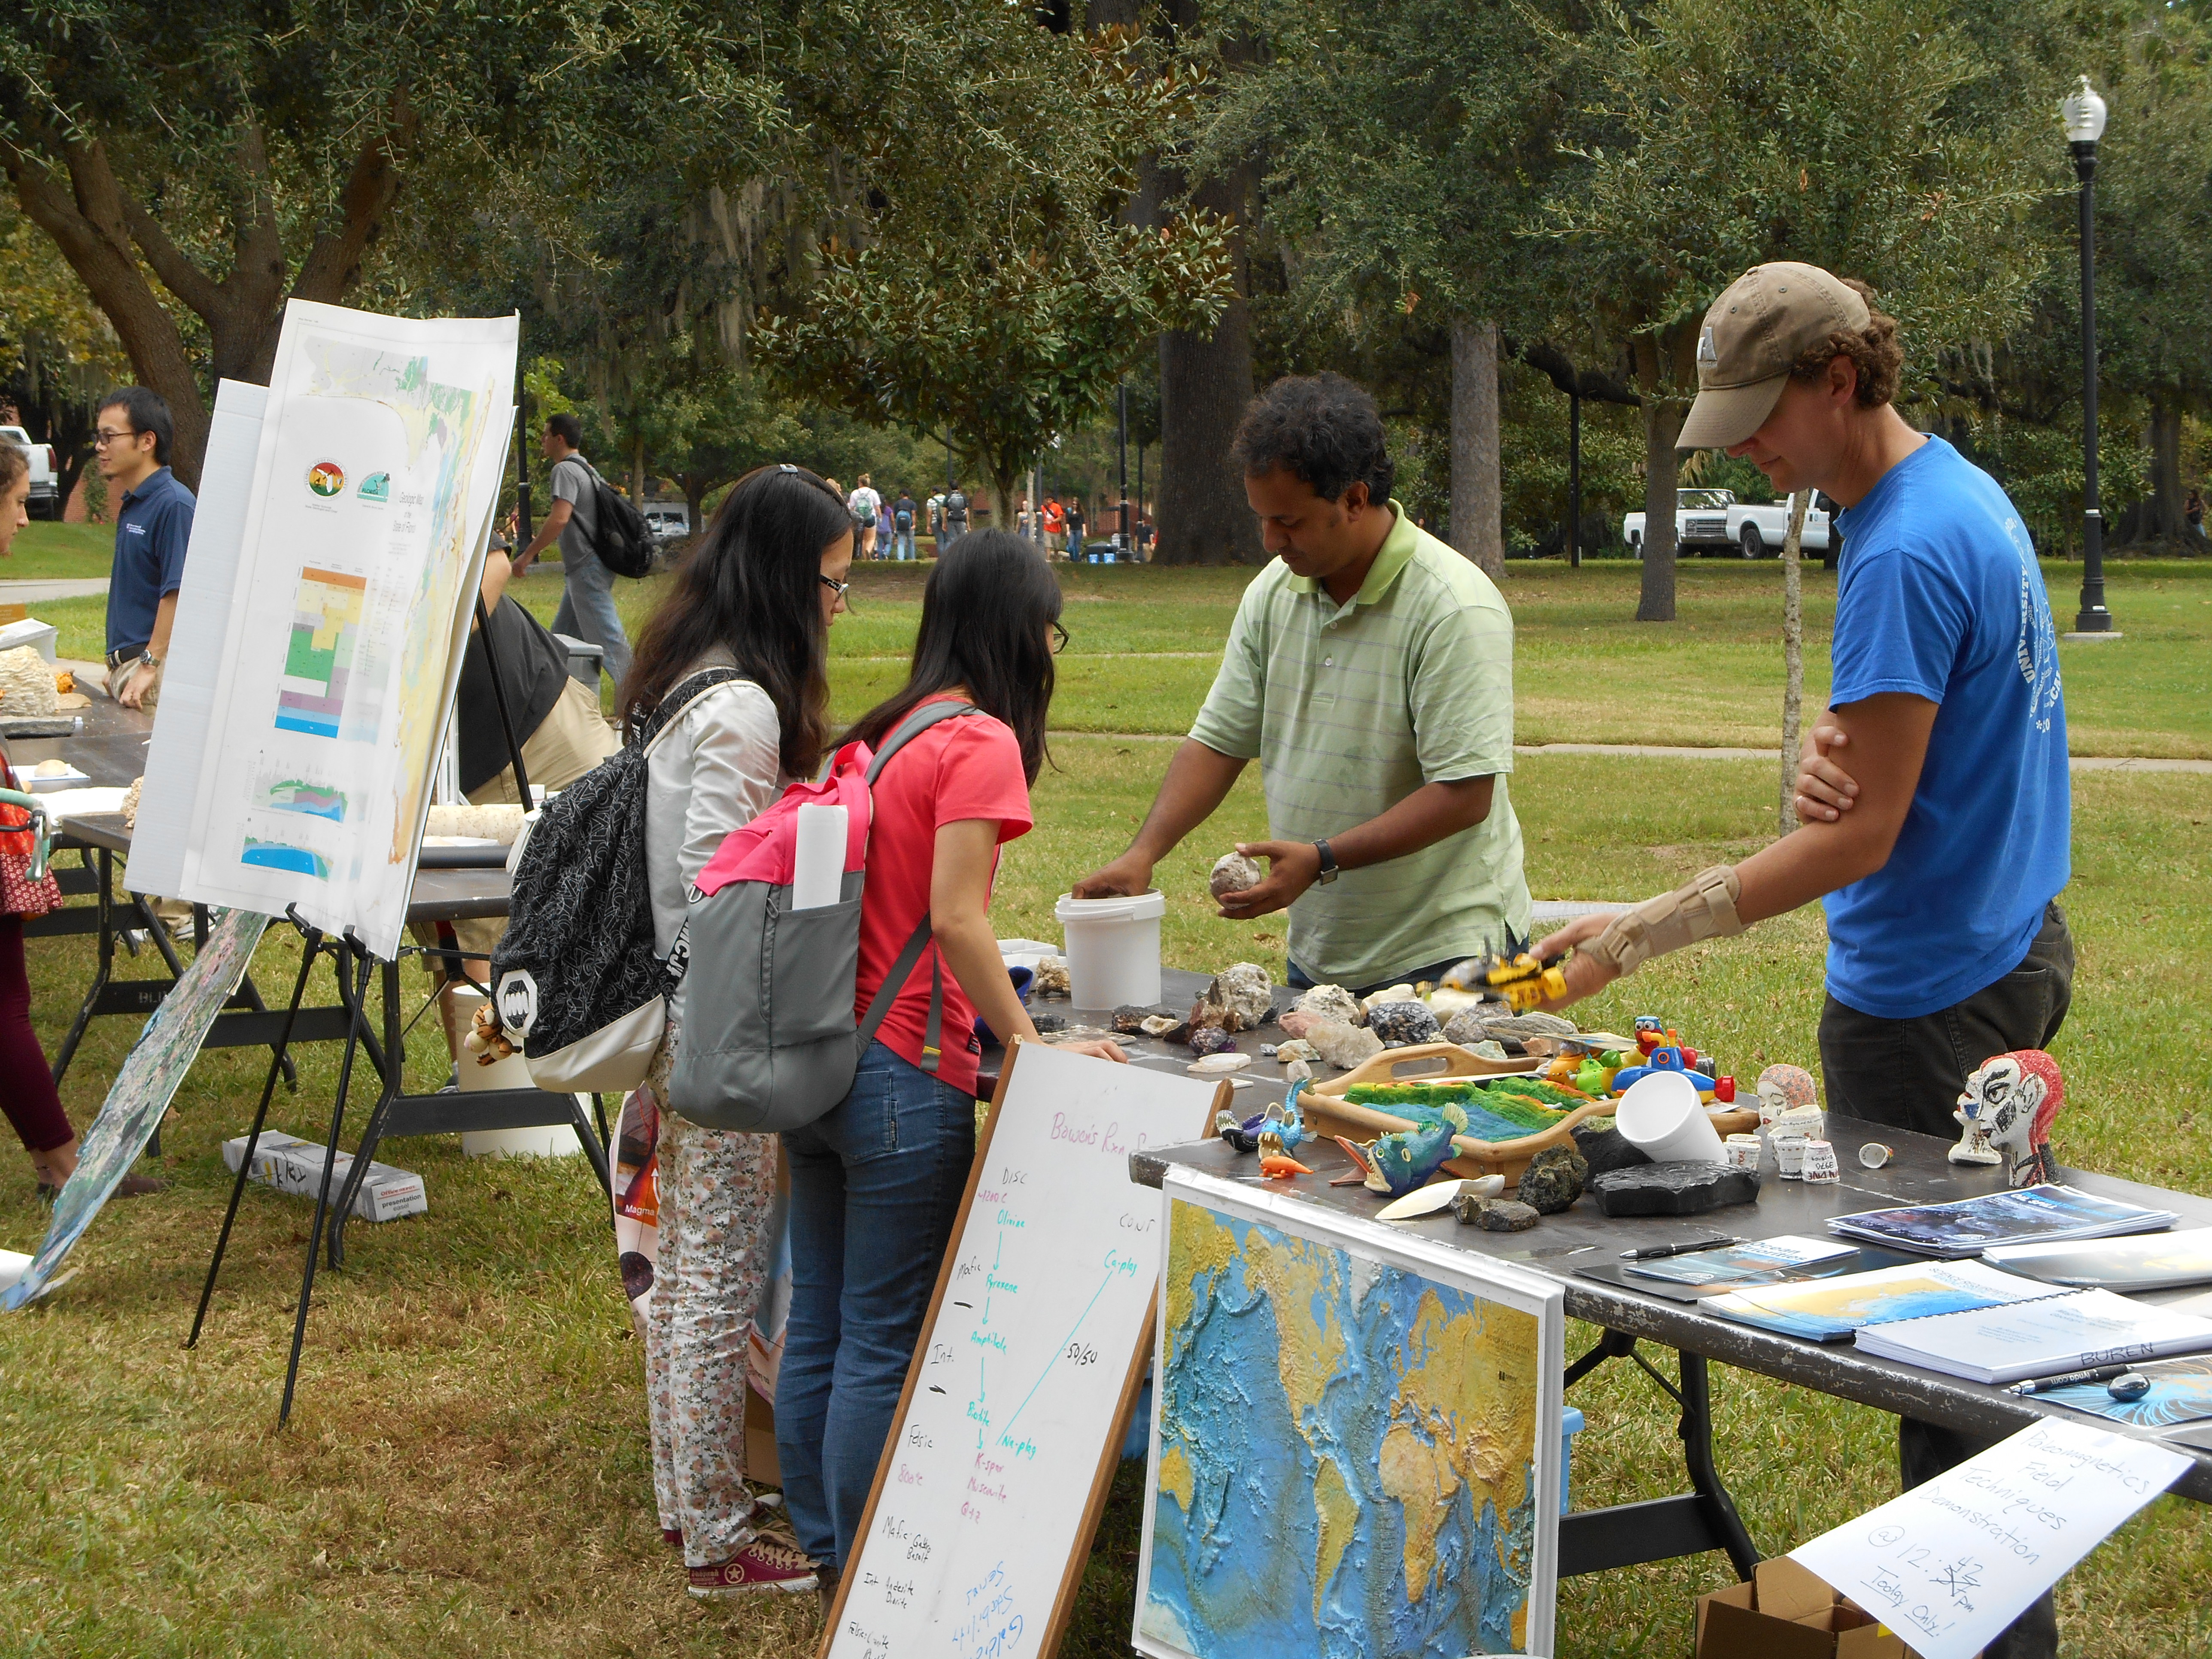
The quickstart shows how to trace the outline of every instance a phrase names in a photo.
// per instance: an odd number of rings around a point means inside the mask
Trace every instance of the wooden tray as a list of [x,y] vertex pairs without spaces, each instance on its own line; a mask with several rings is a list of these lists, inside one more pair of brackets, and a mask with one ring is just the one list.
[[[1518,1061],[1490,1061],[1455,1043],[1437,1042],[1387,1050],[1337,1078],[1309,1083],[1297,1097],[1309,1125],[1318,1134],[1340,1134],[1359,1142],[1415,1126],[1412,1121],[1376,1108],[1350,1103],[1342,1096],[1356,1085],[1449,1081],[1457,1079],[1536,1075],[1541,1067]],[[1492,1142],[1466,1135],[1455,1135],[1455,1156],[1441,1166],[1445,1173],[1462,1177],[1501,1174],[1510,1186],[1540,1151],[1556,1146],[1572,1146],[1571,1129],[1587,1119],[1611,1115],[1619,1103],[1607,1098],[1577,1106],[1546,1129],[1512,1140]],[[1749,1131],[1759,1121],[1755,1109],[1711,1115],[1716,1131],[1723,1135]]]

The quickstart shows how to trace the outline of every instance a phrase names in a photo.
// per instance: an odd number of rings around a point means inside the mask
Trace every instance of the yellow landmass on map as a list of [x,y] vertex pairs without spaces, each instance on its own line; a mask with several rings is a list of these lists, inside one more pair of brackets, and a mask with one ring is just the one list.
[[[1291,1238],[1275,1243],[1255,1229],[1247,1234],[1244,1257],[1247,1284],[1267,1295],[1279,1328],[1278,1368],[1291,1421],[1318,1457],[1325,1453],[1318,1418],[1324,1390],[1342,1368],[1348,1345],[1334,1318],[1334,1282],[1340,1274],[1340,1257],[1333,1248]],[[1316,1320],[1314,1310],[1318,1303],[1323,1316]]]
[[1180,1507],[1187,1516],[1192,1508],[1194,1491],[1194,1474],[1181,1446],[1163,1443],[1158,1479],[1158,1489],[1175,1497]]
[[1315,1618],[1319,1622],[1325,1593],[1345,1553],[1355,1536],[1359,1512],[1359,1503],[1349,1490],[1334,1459],[1324,1457],[1321,1460],[1314,1498],[1319,1523],[1314,1601]]
[[1237,1259],[1234,1237],[1204,1206],[1178,1200],[1172,1206],[1169,1244],[1170,1262],[1175,1264],[1166,1290],[1166,1339],[1170,1364],[1177,1355],[1177,1342],[1189,1335],[1201,1280],[1212,1280]]

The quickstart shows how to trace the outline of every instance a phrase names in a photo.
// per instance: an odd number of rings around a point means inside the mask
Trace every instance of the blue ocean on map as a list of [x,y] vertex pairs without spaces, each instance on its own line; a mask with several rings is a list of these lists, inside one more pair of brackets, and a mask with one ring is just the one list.
[[1139,1624],[1147,1639],[1192,1656],[1321,1655],[1329,1659],[1405,1659],[1524,1651],[1533,1568],[1538,1360],[1535,1317],[1395,1266],[1195,1204],[1176,1203],[1170,1231],[1160,1431],[1147,1586]]

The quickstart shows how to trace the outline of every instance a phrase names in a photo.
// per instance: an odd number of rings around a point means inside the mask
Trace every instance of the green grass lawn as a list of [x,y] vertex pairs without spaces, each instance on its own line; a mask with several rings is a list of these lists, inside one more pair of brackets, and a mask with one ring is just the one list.
[[[194,1066],[164,1137],[165,1194],[112,1206],[77,1250],[78,1278],[30,1311],[0,1322],[0,1431],[13,1477],[0,1492],[0,1652],[79,1656],[486,1654],[526,1659],[768,1659],[808,1650],[817,1626],[811,1599],[708,1606],[690,1601],[653,1515],[639,1370],[598,1191],[582,1161],[472,1163],[449,1137],[390,1144],[386,1158],[426,1176],[429,1214],[350,1232],[348,1270],[320,1279],[293,1427],[273,1431],[308,1206],[250,1188],[210,1328],[196,1352],[180,1347],[228,1188],[218,1143],[246,1127],[262,1072],[252,1054],[223,1050]],[[2203,991],[2212,945],[2212,776],[2088,774],[2075,778],[2075,878],[2065,897],[2081,957],[2072,1016],[2055,1048],[2069,1085],[2055,1139],[2066,1162],[2197,1192],[2212,1191],[2212,1026]],[[1571,704],[1651,741],[1765,742],[1774,683],[1771,567],[1686,569],[1684,627],[1671,633],[1620,623],[1632,576],[1621,569],[1531,572],[1514,568],[1524,656],[1602,661],[1631,689]],[[1527,756],[1513,779],[1533,889],[1545,897],[1639,898],[1771,834],[1775,777],[1765,763]],[[1776,1553],[1895,1494],[1891,1421],[1882,1414],[1718,1366],[1713,1370],[1721,1466],[1760,1548]],[[1775,1060],[1814,1064],[1824,931],[1805,915],[1660,962],[1588,1008],[1586,1022],[1613,1025],[1657,1012],[1741,1077]],[[1065,695],[1106,731],[1180,730],[1212,671],[1170,683],[1177,658],[1122,656],[1217,647],[1242,573],[1073,570]],[[2212,1656],[2212,1513],[2162,1498],[2060,1585],[2065,1654],[2118,1659]],[[994,915],[1000,933],[1054,937],[1054,897],[1125,843],[1156,787],[1164,744],[1068,734],[1035,792],[1038,829],[1007,848]],[[2208,569],[2120,567],[2112,600],[2131,640],[2068,651],[2070,702],[2106,700],[2109,752],[2124,752],[2130,702],[2169,734],[2201,721]],[[1729,1574],[1717,1556],[1565,1582],[1559,1651],[1571,1659],[1688,1653],[1691,1601]],[[1606,1368],[1573,1392],[1590,1425],[1577,1443],[1574,1499],[1582,1507],[1665,1495],[1679,1487],[1679,1449],[1664,1399],[1629,1370]],[[1217,819],[1162,867],[1168,962],[1204,971],[1243,957],[1282,970],[1282,922],[1220,923],[1200,896],[1212,858],[1263,827],[1258,788],[1248,777]],[[1126,1654],[1140,1494],[1125,1469],[1093,1554],[1078,1620],[1061,1651],[1077,1659]],[[890,682],[913,623],[913,573],[863,568],[860,617],[840,627],[836,701],[848,714]],[[31,946],[38,1028],[58,1039],[91,971],[88,944],[51,939]],[[75,1121],[88,1123],[133,1032],[112,1019],[89,1037],[64,1090]],[[337,1050],[304,1050],[301,1092],[278,1099],[276,1127],[318,1138],[325,1126]],[[0,1248],[33,1249],[44,1224],[21,1164],[0,1184]],[[256,977],[272,996],[289,986],[297,947],[283,929],[263,945]],[[426,1018],[408,1042],[416,1081],[443,1075],[443,1047]],[[550,575],[523,584],[533,610],[558,600]],[[1630,648],[1662,635],[1680,641],[1676,659]],[[1667,687],[1685,697],[1679,715],[1655,712]],[[1699,716],[1692,692],[1720,691]]]
[[112,525],[71,524],[40,520],[26,526],[16,535],[9,556],[0,560],[0,581],[30,579],[105,579],[110,575],[115,534]]

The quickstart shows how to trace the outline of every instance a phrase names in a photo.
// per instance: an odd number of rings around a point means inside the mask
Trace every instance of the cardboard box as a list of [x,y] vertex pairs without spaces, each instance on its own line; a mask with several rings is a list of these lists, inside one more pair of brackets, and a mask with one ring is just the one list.
[[[264,1130],[257,1144],[251,1177],[292,1194],[313,1199],[320,1188],[325,1149],[321,1146],[282,1132]],[[374,1161],[352,1206],[352,1216],[366,1222],[382,1222],[427,1212],[427,1193],[421,1176]],[[351,1155],[339,1151],[331,1170],[331,1192],[334,1198],[347,1179],[354,1161]],[[241,1136],[223,1143],[226,1164],[234,1174],[244,1159],[248,1137]]]
[[1784,1557],[1759,1563],[1753,1583],[1735,1584],[1697,1600],[1695,1659],[1907,1659],[1911,1652],[1899,1638],[1806,1569]]
[[780,1488],[781,1485],[772,1403],[748,1382],[744,1419],[745,1475],[757,1485]]

